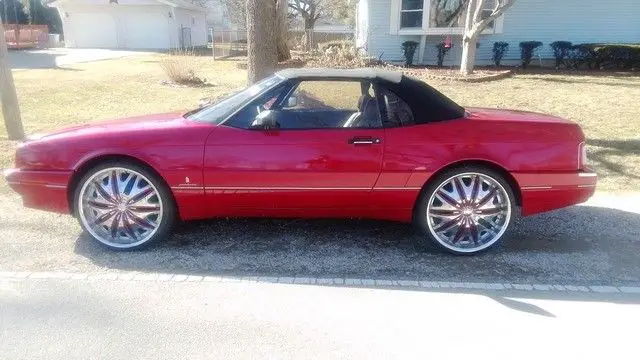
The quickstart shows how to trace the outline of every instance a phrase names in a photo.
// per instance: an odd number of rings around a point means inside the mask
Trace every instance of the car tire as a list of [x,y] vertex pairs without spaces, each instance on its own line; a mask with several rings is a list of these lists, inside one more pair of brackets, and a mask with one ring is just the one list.
[[510,185],[499,172],[480,166],[465,166],[448,170],[431,179],[422,192],[414,214],[414,222],[424,235],[417,240],[420,247],[429,249],[433,244],[439,249],[455,255],[473,255],[495,248],[505,239],[517,215],[515,196]]
[[135,163],[126,161],[109,161],[90,169],[79,181],[74,194],[74,210],[82,228],[90,237],[101,245],[113,250],[122,251],[143,249],[167,237],[176,218],[176,207],[171,192],[163,180],[152,171]]

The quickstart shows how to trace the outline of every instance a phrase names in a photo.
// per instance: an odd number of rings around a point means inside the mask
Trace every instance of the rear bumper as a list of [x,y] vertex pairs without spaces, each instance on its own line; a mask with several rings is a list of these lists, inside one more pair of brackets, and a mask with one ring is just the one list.
[[36,170],[6,169],[3,174],[5,180],[14,191],[15,191],[22,197],[24,206],[32,208],[66,214],[70,213],[67,188],[74,171],[46,171]]
[[522,196],[522,216],[531,215],[556,209],[578,204],[587,201],[595,192],[597,180],[597,174],[590,170],[567,173],[539,173],[535,174],[527,173],[515,173],[514,176],[520,187]]

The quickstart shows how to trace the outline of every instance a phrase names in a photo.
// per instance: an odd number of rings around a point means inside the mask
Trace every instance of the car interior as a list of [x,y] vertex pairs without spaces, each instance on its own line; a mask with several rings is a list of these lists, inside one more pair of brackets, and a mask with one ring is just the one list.
[[367,81],[303,81],[287,97],[279,107],[273,108],[275,98],[270,98],[260,107],[259,111],[270,110],[279,128],[284,129],[311,129],[334,128],[378,128],[382,126],[378,104],[372,84]]

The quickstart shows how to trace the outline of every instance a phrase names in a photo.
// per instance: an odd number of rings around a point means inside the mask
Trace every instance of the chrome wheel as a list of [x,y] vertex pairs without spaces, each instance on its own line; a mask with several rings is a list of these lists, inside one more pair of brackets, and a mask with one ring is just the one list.
[[509,194],[497,180],[485,174],[473,172],[468,172],[453,176],[442,182],[430,196],[426,212],[428,228],[435,239],[443,246],[455,252],[466,253],[472,253],[488,248],[500,239],[508,227],[511,217],[511,202]]
[[78,213],[83,227],[95,238],[107,246],[124,249],[136,247],[150,240],[157,231],[163,219],[164,211],[160,192],[147,177],[136,171],[120,167],[112,167],[97,171],[84,182],[78,198]]

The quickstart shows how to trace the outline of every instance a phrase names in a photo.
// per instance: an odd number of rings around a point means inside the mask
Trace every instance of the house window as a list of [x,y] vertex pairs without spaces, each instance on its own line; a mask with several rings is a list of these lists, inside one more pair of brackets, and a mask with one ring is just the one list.
[[430,2],[429,14],[429,28],[449,28],[464,27],[465,17],[468,0],[426,0]]
[[[481,13],[481,17],[483,20],[489,17],[493,12],[493,10],[495,6],[495,4],[493,0],[487,0],[484,5],[484,8]],[[495,27],[495,20],[490,22],[487,28],[488,29],[494,29]]]
[[422,28],[424,9],[423,11],[424,0],[402,0],[400,23],[400,28]]
[[[391,15],[392,33],[402,29],[405,34],[462,34],[465,24],[468,4],[470,0],[391,0],[394,5],[397,12]],[[482,19],[486,19],[492,13],[496,3],[496,0],[485,0],[480,14]],[[501,32],[502,19],[501,18],[496,21],[492,21],[489,25],[485,33],[493,33],[497,31]]]

